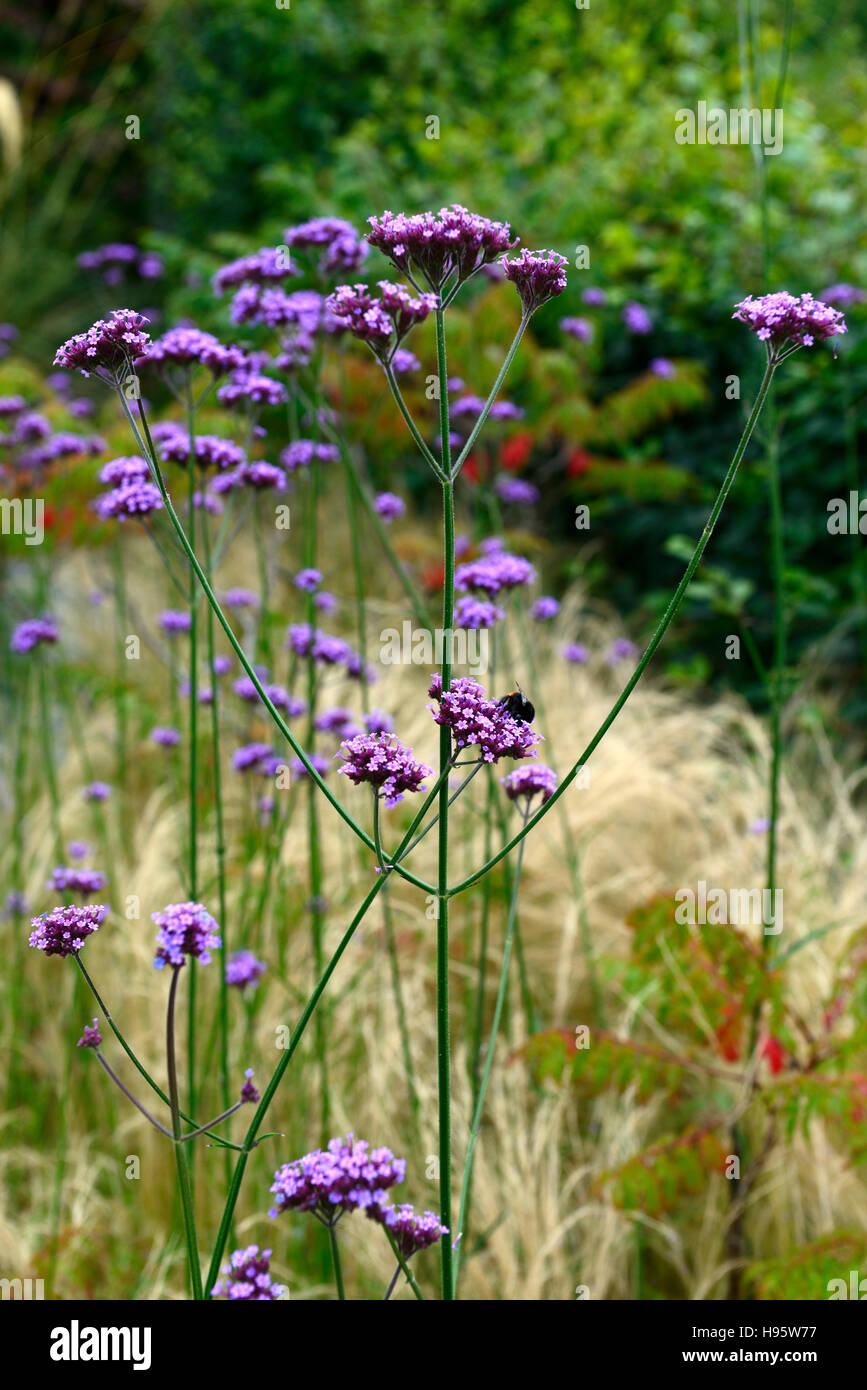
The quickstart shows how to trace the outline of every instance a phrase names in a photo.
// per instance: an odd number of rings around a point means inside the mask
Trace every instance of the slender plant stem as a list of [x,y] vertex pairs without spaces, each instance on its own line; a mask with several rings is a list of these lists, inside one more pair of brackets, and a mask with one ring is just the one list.
[[[189,612],[190,620],[189,643],[189,738],[188,793],[189,822],[188,873],[190,898],[196,902],[198,893],[197,833],[198,654],[197,649],[198,597],[195,572],[191,565],[189,575]],[[191,380],[187,379],[187,420],[189,455],[188,464],[188,524],[190,549],[194,554],[196,545],[195,502],[195,418]],[[195,961],[190,959],[187,1034],[187,1053],[189,1109],[195,1111],[196,1087],[195,1083],[196,971]]]
[[466,442],[460,452],[451,473],[451,477],[457,477],[477,438],[487,419],[488,415],[511,365],[530,319],[530,315],[524,314],[521,319],[518,329],[501,367],[484,407],[474,425]]
[[[514,939],[522,864],[525,841],[521,841],[514,874],[499,985],[484,1069],[478,1091],[471,1127],[462,1183],[456,1239],[464,1240],[475,1146],[479,1134],[487,1089],[491,1073],[507,985],[512,945]],[[454,1286],[456,1297],[462,1245],[455,1253],[454,1270]],[[523,819],[526,826],[529,810],[529,803]]]
[[178,981],[182,966],[171,966],[172,976],[167,1007],[166,1042],[169,1095],[172,1118],[172,1129],[181,1203],[182,1207],[190,1277],[194,1301],[203,1300],[203,1291],[197,1244],[191,1180],[186,1150],[180,1145],[181,1130],[175,1042],[175,1010]]
[[332,1262],[338,1298],[341,1302],[345,1300],[345,1294],[339,1250],[339,1246],[336,1227],[333,1223],[328,1226],[332,1258]]
[[[439,767],[441,779],[439,799],[437,894],[437,1019],[440,1221],[446,1231],[441,1240],[442,1298],[450,1302],[454,1296],[451,1237],[451,1118],[450,1085],[449,952],[449,896],[448,892],[449,802],[448,778],[444,776],[452,760],[451,729],[445,724],[440,727]],[[442,617],[443,655],[441,670],[441,692],[444,696],[451,687],[451,644],[448,639],[452,630],[454,603],[455,540],[454,484],[451,480],[442,483],[444,578]],[[439,382],[442,472],[446,480],[451,478],[446,347],[443,309],[436,310],[437,357]]]
[[[443,481],[447,480],[448,475],[438,462],[419,431],[405,402],[393,372],[390,365],[385,367],[386,377],[393,396],[400,412],[422,456],[431,467],[438,478]],[[442,311],[437,311],[440,319]],[[441,384],[440,390],[444,389]]]
[[172,1131],[160,1123],[133,1094],[125,1085],[99,1050],[95,1048],[96,1059],[125,1096],[155,1128],[169,1138],[173,1139]]

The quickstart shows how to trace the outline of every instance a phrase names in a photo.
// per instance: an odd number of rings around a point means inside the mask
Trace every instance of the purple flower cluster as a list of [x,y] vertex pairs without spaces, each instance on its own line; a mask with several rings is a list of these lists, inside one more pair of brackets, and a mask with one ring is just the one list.
[[275,406],[285,403],[288,398],[286,388],[282,383],[255,371],[240,371],[233,374],[230,380],[218,389],[217,396],[220,404],[230,407],[244,401],[249,401],[257,405]]
[[511,716],[500,702],[490,698],[479,683],[470,677],[457,678],[446,693],[442,693],[440,675],[435,674],[428,692],[438,703],[429,706],[436,724],[451,728],[454,745],[458,749],[473,746],[479,747],[481,760],[492,764],[503,757],[523,758],[533,755],[542,737],[524,721]]
[[226,289],[252,283],[261,285],[278,282],[298,273],[287,253],[282,247],[266,247],[235,260],[220,268],[214,275],[211,282],[214,292],[220,296]]
[[505,617],[504,610],[490,600],[479,599],[471,595],[464,595],[456,601],[454,612],[454,625],[458,628],[472,630],[489,629]]
[[362,659],[345,641],[306,624],[293,624],[288,630],[286,646],[297,655],[311,659],[317,664],[329,666],[340,665],[345,666],[348,674],[353,677],[370,679],[370,673],[364,670]]
[[84,788],[83,794],[85,799],[92,802],[103,802],[108,800],[111,795],[112,787],[108,784],[101,781],[94,781]]
[[149,334],[145,330],[146,318],[130,309],[113,310],[109,320],[98,320],[84,333],[75,335],[58,348],[53,363],[68,370],[78,370],[87,375],[100,368],[112,374],[133,359],[139,359],[147,355],[151,342]]
[[350,710],[342,707],[335,707],[317,716],[314,721],[314,728],[318,731],[334,734],[341,740],[355,737],[360,731],[354,722],[354,716]]
[[333,1138],[324,1149],[318,1149],[278,1169],[270,1189],[275,1195],[275,1203],[268,1214],[275,1219],[283,1210],[312,1211],[329,1226],[344,1212],[382,1206],[386,1190],[405,1179],[406,1160],[395,1157],[389,1148],[369,1149],[369,1144],[349,1134],[345,1139]]
[[97,513],[102,520],[114,518],[122,521],[129,517],[143,517],[161,509],[164,505],[162,496],[158,487],[149,481],[138,479],[133,479],[100,496],[94,504]]
[[534,621],[549,621],[556,617],[560,610],[560,603],[553,596],[541,596],[530,606],[529,615]]
[[235,771],[242,772],[252,771],[264,775],[270,771],[270,766],[275,757],[271,744],[260,742],[253,742],[236,749],[232,756],[232,765]]
[[211,371],[215,377],[243,368],[247,361],[243,351],[235,346],[225,346],[213,335],[193,327],[179,326],[168,331],[153,342],[142,360],[142,365],[174,366],[187,367],[201,365]]
[[501,263],[507,278],[515,284],[520,296],[525,315],[530,315],[550,299],[562,293],[566,287],[566,269],[568,262],[565,257],[553,251],[532,252],[524,248],[518,257],[504,258]]
[[280,462],[288,472],[295,472],[300,469],[309,467],[314,461],[323,462],[336,462],[339,458],[339,450],[337,446],[320,443],[309,439],[299,439],[294,441],[284,449],[280,455]]
[[386,1226],[394,1237],[399,1251],[405,1259],[435,1244],[449,1232],[432,1212],[417,1213],[411,1204],[403,1204],[399,1206],[390,1205],[371,1208],[368,1213],[371,1218]]
[[594,333],[593,324],[587,318],[574,316],[561,318],[559,326],[562,332],[582,342],[588,343],[593,341]]
[[46,956],[58,955],[64,957],[78,952],[88,937],[98,930],[108,913],[108,907],[104,905],[59,906],[30,920],[33,930],[29,938],[29,945],[44,952]]
[[94,1017],[92,1025],[85,1025],[83,1031],[82,1035],[75,1045],[79,1048],[86,1048],[97,1049],[102,1043],[103,1039],[98,1027],[98,1019]]
[[636,301],[630,301],[625,304],[622,314],[623,321],[628,331],[635,335],[647,335],[652,331],[653,325],[651,317],[645,307]]
[[579,643],[573,643],[567,645],[563,650],[563,656],[566,661],[572,664],[586,664],[589,659],[589,651],[585,646]]
[[338,772],[348,776],[354,785],[371,784],[384,799],[387,807],[392,807],[402,800],[404,793],[425,790],[422,784],[424,778],[432,774],[432,769],[414,759],[412,750],[399,742],[392,734],[383,733],[358,735],[343,742],[337,755],[345,760]]
[[504,591],[509,591],[518,586],[532,583],[537,575],[529,561],[521,557],[512,555],[504,551],[496,551],[481,558],[467,562],[457,567],[455,575],[455,587],[458,592],[478,590],[492,597]]
[[252,1079],[254,1075],[253,1069],[248,1068],[245,1072],[245,1080],[241,1088],[240,1096],[242,1103],[249,1103],[258,1104],[261,1098],[259,1092]]
[[260,604],[259,596],[252,590],[236,587],[226,591],[223,597],[223,605],[231,610],[237,610],[246,608],[257,609]]
[[388,524],[395,520],[402,518],[406,512],[406,505],[402,499],[394,493],[386,491],[376,495],[374,502],[374,507],[378,515]]
[[87,868],[67,867],[63,866],[54,869],[46,886],[51,891],[61,893],[76,893],[85,898],[100,891],[106,886],[107,878],[103,872]]
[[157,279],[163,274],[164,267],[162,258],[155,253],[141,250],[134,245],[121,243],[109,243],[94,250],[81,253],[77,258],[77,264],[81,269],[100,272],[105,284],[116,285],[122,282],[126,271],[131,271],[143,279]]
[[118,457],[105,464],[98,475],[101,482],[110,486],[116,486],[148,478],[150,470],[145,460],[137,456],[130,457]]
[[56,643],[59,639],[59,632],[55,621],[48,617],[27,620],[17,625],[13,632],[9,647],[15,653],[26,654],[42,643]]
[[[245,461],[244,449],[232,440],[212,435],[202,434],[194,437],[193,450],[196,464],[201,468],[214,467],[220,470],[226,470],[238,467]],[[190,457],[190,436],[185,432],[178,430],[163,440],[160,446],[162,460],[188,465]]]
[[538,502],[541,496],[540,490],[534,485],[522,479],[507,476],[503,476],[498,479],[495,485],[495,490],[500,499],[507,503],[515,505],[532,505]]
[[434,292],[439,293],[449,276],[456,275],[456,283],[463,282],[478,270],[517,245],[517,239],[512,240],[510,226],[472,213],[458,203],[439,211],[410,215],[385,212],[380,216],[368,218],[371,230],[367,235],[368,243],[382,251],[405,275],[422,277]]
[[211,1290],[211,1298],[225,1298],[231,1301],[279,1301],[286,1291],[284,1286],[273,1283],[268,1269],[272,1250],[266,1249],[261,1251],[255,1244],[242,1249],[235,1250],[227,1263],[222,1266],[222,1277]]
[[555,772],[543,765],[538,764],[515,769],[500,780],[509,799],[513,801],[524,799],[527,804],[536,794],[541,794],[542,803],[548,801],[555,791],[557,778]]
[[218,948],[221,944],[216,921],[200,903],[187,902],[169,905],[161,911],[151,914],[152,919],[160,929],[157,934],[158,949],[154,962],[155,968],[161,969],[168,963],[174,966],[183,966],[185,956],[195,957],[203,964],[210,963],[210,949]]
[[745,322],[761,341],[767,342],[771,351],[777,353],[785,347],[812,346],[816,343],[847,332],[845,318],[840,311],[806,293],[796,296],[784,291],[757,297],[749,296],[736,305],[732,318]]
[[358,269],[368,254],[368,246],[348,221],[332,217],[318,217],[288,229],[285,234],[285,241],[289,247],[296,249],[323,247],[324,251],[319,261],[319,270],[324,276],[334,272],[349,273]]
[[259,979],[267,970],[267,963],[260,961],[250,950],[241,950],[233,953],[226,966],[225,977],[228,984],[242,990],[249,988],[255,989]]
[[368,345],[382,361],[387,362],[394,350],[412,327],[422,322],[438,307],[439,301],[435,294],[422,293],[415,297],[405,287],[381,280],[378,285],[381,294],[377,297],[370,293],[367,284],[340,285],[327,300],[328,307],[337,318],[343,321],[351,334]]
[[166,747],[175,747],[179,745],[181,740],[181,735],[179,730],[170,726],[157,726],[151,731],[150,740],[159,746]]
[[165,610],[158,617],[158,625],[167,635],[173,635],[190,631],[191,627],[191,617],[189,612],[182,610]]

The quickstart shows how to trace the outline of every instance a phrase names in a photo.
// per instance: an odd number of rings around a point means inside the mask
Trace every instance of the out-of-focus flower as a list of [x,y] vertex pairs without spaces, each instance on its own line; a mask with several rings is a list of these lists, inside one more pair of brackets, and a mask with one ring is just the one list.
[[504,591],[509,591],[518,586],[532,583],[536,576],[534,568],[526,559],[502,551],[486,554],[483,558],[467,562],[457,567],[455,575],[455,587],[457,591],[478,590],[492,597]]
[[288,472],[294,472],[301,468],[309,467],[314,461],[323,462],[336,462],[339,458],[339,449],[335,446],[321,443],[307,439],[299,439],[291,443],[280,455],[280,462]]
[[244,367],[246,363],[246,355],[239,347],[223,345],[214,335],[194,327],[181,326],[169,330],[151,344],[147,353],[143,355],[140,365],[160,367],[188,367],[200,365],[208,369],[217,377]]
[[458,628],[470,630],[488,629],[493,627],[497,621],[503,620],[505,616],[504,610],[491,601],[477,598],[471,595],[463,595],[456,602],[454,612],[454,625]]
[[652,331],[653,325],[652,319],[645,307],[636,301],[628,301],[624,306],[622,313],[623,321],[628,331],[635,335],[647,335]]
[[252,590],[236,587],[226,591],[223,596],[223,605],[231,610],[241,610],[245,608],[257,609],[260,605],[259,596]]
[[532,484],[522,479],[510,477],[500,477],[495,484],[495,489],[501,500],[507,503],[517,505],[532,505],[539,501],[541,494],[539,489]]
[[60,893],[76,893],[85,898],[100,891],[107,885],[107,877],[103,872],[87,868],[62,866],[54,869],[46,886],[49,891]]
[[563,648],[563,655],[565,660],[573,664],[586,664],[589,660],[589,651],[585,646],[579,643],[572,643]]
[[285,403],[289,397],[284,384],[257,372],[241,372],[233,373],[230,380],[218,389],[217,396],[220,403],[228,407],[243,401],[249,401],[257,405],[275,406]]
[[[196,464],[202,468],[214,467],[220,470],[234,469],[245,462],[245,452],[241,446],[229,439],[206,434],[194,436],[193,450]],[[190,456],[190,436],[184,432],[177,431],[160,443],[160,453],[163,460],[175,462],[185,466],[189,464]]]
[[23,621],[15,627],[10,643],[10,649],[14,652],[20,654],[28,653],[38,646],[44,643],[54,644],[59,640],[59,630],[54,620],[48,617]]
[[652,374],[662,378],[673,378],[676,374],[676,369],[673,363],[669,359],[662,357],[657,357],[652,359],[649,365],[649,369]]
[[162,631],[170,635],[187,632],[191,630],[191,618],[189,612],[181,610],[165,610],[159,616],[157,622]]
[[637,646],[628,639],[618,637],[612,644],[605,658],[607,664],[613,666],[624,660],[634,658],[638,652]]
[[137,518],[144,517],[163,508],[163,499],[158,486],[148,481],[136,479],[120,485],[97,499],[94,505],[98,515],[104,520],[113,518],[122,521],[130,517]]
[[109,799],[111,795],[112,789],[110,785],[101,781],[95,781],[85,787],[83,795],[86,800],[93,802],[103,802]]
[[181,735],[179,730],[170,726],[157,726],[151,732],[150,737],[151,741],[160,746],[165,747],[175,747],[179,745],[181,741]]
[[104,465],[99,474],[99,480],[103,483],[110,486],[116,486],[148,478],[150,470],[145,460],[137,456],[115,458]]
[[867,290],[845,283],[837,283],[820,292],[820,300],[827,304],[839,304],[845,306],[863,302],[867,297]]
[[529,612],[530,617],[536,621],[548,621],[556,617],[560,610],[560,604],[557,599],[551,596],[540,596],[531,606]]
[[596,307],[604,306],[607,302],[607,295],[605,291],[598,287],[587,287],[582,292],[581,297],[584,303]]
[[345,273],[356,271],[367,257],[369,248],[350,223],[334,217],[318,217],[287,229],[284,240],[288,246],[297,250],[323,247],[323,252],[318,263],[319,272],[325,276],[335,272]]
[[406,505],[400,497],[391,492],[383,492],[376,495],[374,502],[374,506],[377,513],[387,524],[404,516],[406,511]]
[[267,966],[265,962],[258,960],[250,950],[241,950],[233,953],[226,965],[225,975],[228,984],[241,990],[250,989],[255,989],[261,976],[266,972]]
[[297,573],[293,581],[296,587],[306,592],[311,593],[315,592],[321,584],[323,577],[320,571],[312,568],[303,569]]
[[226,289],[250,283],[262,285],[276,283],[299,273],[285,249],[281,247],[266,247],[235,260],[220,268],[211,279],[212,288],[217,295],[222,295]]
[[578,316],[564,318],[560,320],[560,327],[562,332],[582,342],[589,343],[593,341],[594,335],[594,328],[589,319]]
[[392,733],[394,726],[394,721],[392,716],[378,709],[371,710],[363,716],[363,721],[369,733]]

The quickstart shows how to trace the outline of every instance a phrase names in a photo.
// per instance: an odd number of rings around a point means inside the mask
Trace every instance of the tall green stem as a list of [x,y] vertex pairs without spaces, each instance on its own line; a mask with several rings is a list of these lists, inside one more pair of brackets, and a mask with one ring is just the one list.
[[178,981],[182,966],[172,966],[172,977],[167,1008],[166,1039],[169,1097],[172,1120],[172,1130],[187,1248],[190,1277],[194,1300],[199,1301],[203,1300],[203,1292],[197,1245],[191,1181],[186,1149],[181,1146],[181,1128],[175,1042],[175,1011]]

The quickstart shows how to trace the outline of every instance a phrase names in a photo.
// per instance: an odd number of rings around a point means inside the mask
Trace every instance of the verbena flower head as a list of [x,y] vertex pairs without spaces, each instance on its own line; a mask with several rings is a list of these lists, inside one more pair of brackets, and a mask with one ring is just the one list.
[[[307,757],[309,762],[320,777],[324,779],[331,768],[329,760],[322,755],[314,752],[308,752]],[[299,757],[291,761],[290,767],[293,778],[298,779],[306,778],[310,775],[307,768]]]
[[305,568],[298,572],[295,576],[293,581],[295,586],[304,592],[313,593],[320,587],[323,577],[319,570],[312,568]]
[[82,1035],[75,1045],[79,1048],[86,1048],[97,1049],[102,1043],[103,1039],[98,1027],[98,1019],[94,1017],[92,1025],[85,1025]]
[[625,304],[622,313],[623,321],[630,333],[637,335],[647,335],[652,331],[653,325],[651,317],[645,307],[636,301],[630,301]]
[[27,407],[27,403],[24,397],[19,395],[13,395],[0,397],[0,418],[9,419],[25,411]]
[[219,929],[215,920],[201,903],[186,902],[169,905],[161,911],[151,914],[152,919],[160,929],[157,934],[158,949],[154,962],[155,968],[160,969],[168,963],[174,966],[183,966],[186,956],[196,957],[203,965],[209,963],[211,950],[220,947]]
[[14,629],[10,643],[10,648],[14,653],[24,654],[28,653],[38,646],[44,643],[56,643],[59,639],[59,632],[56,624],[53,619],[46,617],[38,619],[27,620],[21,623]]
[[46,956],[58,955],[64,957],[77,953],[89,936],[96,932],[110,910],[106,905],[93,905],[57,907],[30,920],[33,930],[29,938],[30,946],[43,951]]
[[847,306],[865,301],[867,297],[867,291],[847,283],[840,283],[830,286],[820,292],[820,300],[827,304],[837,304]]
[[4,906],[4,916],[8,919],[13,919],[19,917],[27,916],[29,912],[29,908],[28,901],[24,893],[19,890],[12,889],[7,895]]
[[388,524],[403,517],[406,511],[406,505],[400,497],[391,492],[383,492],[376,495],[374,505],[377,514]]
[[364,723],[369,733],[389,733],[393,731],[394,723],[393,717],[382,710],[375,709],[370,711],[363,716]]
[[101,891],[107,885],[107,877],[103,872],[87,868],[62,866],[54,869],[46,886],[51,891],[59,893],[74,893],[86,897]]
[[[244,462],[245,456],[243,448],[232,440],[207,434],[195,435],[193,447],[195,462],[201,468],[213,467],[222,470],[236,468]],[[190,457],[190,437],[186,432],[176,431],[160,444],[160,453],[163,460],[188,465]]]
[[275,1194],[275,1203],[268,1214],[274,1219],[284,1210],[313,1211],[331,1225],[340,1213],[382,1205],[386,1190],[405,1179],[406,1160],[396,1156],[386,1147],[371,1150],[367,1141],[356,1140],[351,1133],[345,1138],[332,1138],[325,1150],[319,1149],[277,1169],[270,1191]]
[[153,342],[141,365],[165,367],[190,367],[196,365],[204,366],[216,376],[220,376],[243,367],[246,362],[246,355],[239,347],[223,345],[214,335],[192,327],[177,327],[169,330]]
[[745,323],[757,337],[768,345],[769,352],[777,358],[783,350],[812,345],[848,331],[842,312],[806,293],[796,296],[783,291],[757,297],[749,296],[736,305],[732,317]]
[[501,500],[512,505],[532,505],[539,501],[541,494],[539,488],[521,478],[501,477],[496,481],[495,490]]
[[274,1301],[282,1299],[286,1291],[285,1286],[273,1283],[269,1270],[269,1264],[272,1253],[270,1249],[260,1250],[256,1244],[235,1251],[231,1255],[229,1261],[222,1266],[222,1277],[211,1290],[211,1297],[215,1299],[222,1298],[232,1301]]
[[560,327],[562,332],[582,342],[588,343],[593,341],[594,333],[593,325],[588,319],[578,316],[570,316],[560,320]]
[[563,648],[563,655],[564,659],[572,664],[586,664],[589,659],[589,651],[585,646],[579,643],[572,643]]
[[606,663],[612,666],[617,665],[622,661],[634,658],[638,653],[637,647],[627,638],[617,638],[612,644],[606,656]]
[[470,677],[457,678],[446,693],[442,693],[440,675],[435,674],[428,692],[438,703],[429,706],[435,722],[450,728],[455,747],[459,749],[472,746],[479,747],[481,760],[492,764],[504,756],[518,759],[533,756],[542,736],[525,722],[511,716],[499,701],[491,699],[480,684]]
[[250,989],[255,989],[260,978],[267,970],[266,963],[257,959],[255,955],[249,950],[241,950],[233,953],[226,966],[225,974],[227,983],[241,990]]
[[289,397],[285,387],[282,383],[259,372],[251,371],[234,372],[229,381],[219,388],[217,395],[220,404],[229,407],[247,401],[257,405],[275,406],[285,403]]
[[86,786],[83,794],[85,799],[92,802],[103,802],[109,799],[111,795],[112,789],[110,785],[101,781],[95,781]]
[[80,370],[85,376],[96,371],[113,376],[124,366],[147,355],[152,341],[144,326],[150,321],[131,309],[113,310],[109,319],[96,321],[85,333],[74,336],[59,347],[54,357],[54,365],[70,370]]
[[369,1210],[368,1215],[388,1228],[393,1236],[401,1254],[406,1260],[414,1254],[435,1244],[450,1232],[431,1211],[417,1213],[411,1204],[375,1206]]
[[261,1098],[259,1092],[252,1079],[254,1075],[253,1069],[249,1068],[245,1071],[245,1080],[241,1088],[240,1098],[243,1103],[250,1103],[257,1104]]
[[556,617],[560,610],[560,602],[552,596],[541,596],[531,606],[529,613],[530,617],[537,621],[549,621]]
[[533,252],[524,248],[518,257],[504,258],[501,263],[507,278],[514,283],[519,293],[525,315],[532,314],[547,301],[563,292],[566,287],[566,269],[568,262],[565,257],[553,251]]
[[367,256],[369,248],[350,223],[334,217],[318,217],[288,229],[285,234],[285,240],[288,246],[295,249],[324,248],[318,263],[320,272],[325,275],[335,272],[345,273],[357,270]]
[[381,251],[405,274],[422,278],[438,294],[446,281],[454,274],[457,283],[463,282],[478,270],[517,246],[517,238],[513,240],[509,226],[472,213],[458,203],[439,211],[410,215],[385,212],[380,216],[367,219],[372,229],[367,235],[368,242]]
[[232,756],[232,765],[235,770],[241,772],[250,771],[261,772],[266,762],[273,758],[274,754],[271,745],[263,742],[253,742],[237,749]]
[[191,618],[189,612],[182,610],[164,610],[158,617],[158,625],[162,631],[169,635],[173,635],[190,631],[191,627]]
[[557,774],[551,769],[543,765],[538,764],[515,769],[500,780],[510,800],[517,801],[523,798],[527,804],[534,797],[540,794],[543,803],[549,800],[556,788]]
[[410,351],[400,347],[394,353],[391,360],[391,368],[397,376],[420,370],[421,361]]
[[509,591],[521,585],[533,583],[536,576],[535,568],[525,559],[500,550],[487,554],[482,558],[467,562],[457,567],[455,575],[455,587],[458,592],[478,590],[492,597],[503,591]]
[[284,490],[287,484],[286,474],[284,470],[264,460],[254,460],[234,469],[220,473],[212,482],[211,489],[213,493],[224,493],[247,487],[258,489],[267,489]]
[[381,294],[377,297],[370,292],[366,284],[340,285],[329,298],[327,304],[332,313],[343,322],[354,337],[366,343],[383,362],[388,362],[395,349],[413,326],[424,321],[439,305],[438,297],[430,292],[415,296],[405,287],[381,280],[377,285]]
[[309,467],[315,462],[336,462],[339,458],[339,450],[336,446],[320,443],[316,441],[307,439],[299,439],[291,443],[280,455],[280,462],[288,472],[294,472],[300,469]]
[[163,499],[159,489],[155,484],[143,479],[134,479],[120,485],[97,499],[93,506],[102,520],[115,519],[122,521],[130,517],[141,518],[149,515],[163,508]]
[[275,283],[300,273],[283,247],[266,247],[235,260],[220,268],[214,275],[211,282],[214,292],[219,296],[227,289],[250,283],[263,285]]
[[179,745],[181,741],[181,735],[179,730],[171,726],[156,726],[151,732],[150,737],[151,741],[159,746],[166,747],[175,747]]
[[471,595],[464,595],[456,601],[454,612],[454,625],[458,628],[470,630],[490,629],[499,621],[503,620],[505,616],[504,610],[490,600],[479,599]]
[[223,597],[223,605],[233,611],[242,610],[246,608],[257,609],[260,605],[259,596],[252,590],[236,587],[226,591]]
[[110,486],[115,486],[140,480],[146,479],[150,476],[150,472],[147,461],[137,456],[115,458],[104,465],[99,474],[99,481]]
[[90,852],[90,847],[87,842],[75,840],[70,842],[67,846],[67,852],[70,858],[74,860],[85,858]]
[[361,731],[355,726],[353,712],[343,707],[337,707],[324,711],[314,719],[314,728],[318,731],[336,734],[342,739],[353,737]]
[[338,772],[347,775],[356,786],[365,783],[372,785],[389,808],[402,801],[404,793],[425,790],[422,784],[424,778],[432,774],[432,769],[414,758],[412,750],[401,743],[390,733],[360,734],[343,742],[337,755],[345,760]]

